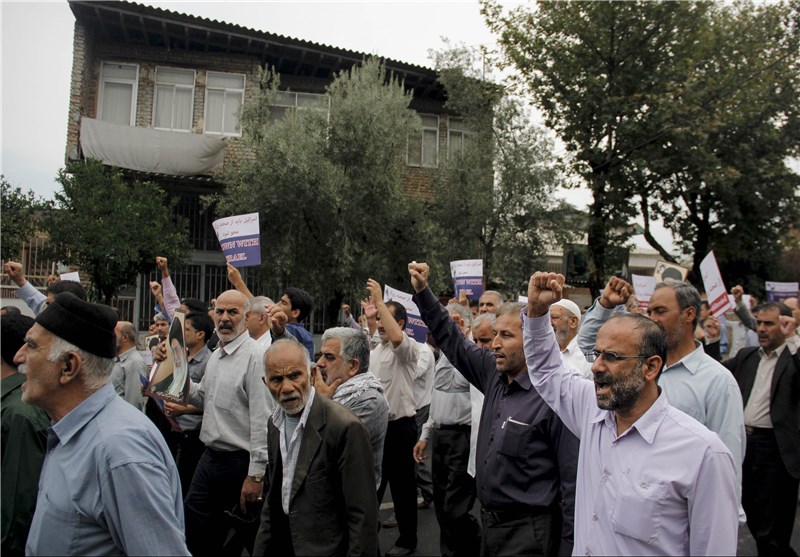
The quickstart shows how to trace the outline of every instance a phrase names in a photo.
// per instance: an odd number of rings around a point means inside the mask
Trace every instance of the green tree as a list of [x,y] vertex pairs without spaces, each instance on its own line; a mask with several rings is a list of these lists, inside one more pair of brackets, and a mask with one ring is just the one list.
[[498,3],[483,1],[482,10],[491,29],[497,33],[508,62],[517,69],[519,79],[544,111],[547,125],[556,131],[573,157],[575,168],[593,193],[593,201],[589,209],[588,240],[591,255],[590,285],[595,292],[601,288],[609,271],[607,267],[609,251],[625,241],[614,230],[623,230],[636,211],[633,201],[635,191],[629,172],[630,161],[645,148],[659,141],[666,122],[658,108],[668,103],[673,89],[685,75],[681,70],[690,63],[693,44],[702,27],[707,4],[680,2],[538,2],[534,11],[518,8],[505,14]]
[[25,192],[19,187],[12,186],[4,177],[0,175],[0,213],[2,217],[0,221],[0,235],[2,239],[0,243],[0,256],[4,260],[19,258],[23,242],[28,241],[37,230],[37,220],[50,204],[35,194],[32,190]]
[[[589,243],[592,258],[591,283],[598,289],[607,276],[606,252],[624,239],[614,235],[637,211],[644,219],[646,239],[668,259],[673,257],[650,235],[650,218],[661,218],[679,238],[680,245],[694,252],[696,268],[709,249],[716,249],[723,268],[738,269],[736,262],[752,256],[756,237],[774,245],[775,234],[764,230],[767,222],[780,231],[796,219],[793,179],[784,162],[788,153],[797,153],[797,5],[778,4],[755,7],[749,3],[726,5],[703,2],[539,2],[533,12],[521,8],[505,13],[495,2],[485,1],[482,9],[492,29],[499,34],[507,61],[517,69],[520,82],[528,89],[574,157],[577,168],[595,196],[590,210]],[[755,262],[747,271],[765,272],[765,266]],[[775,261],[775,250],[768,250],[766,258]],[[761,203],[755,212],[751,205]]]
[[402,183],[407,137],[419,131],[419,117],[409,107],[411,97],[397,78],[387,75],[384,66],[373,58],[338,75],[328,87],[326,101],[317,107],[289,112],[279,119],[271,106],[280,85],[274,71],[262,72],[260,98],[244,107],[242,118],[244,136],[255,155],[225,176],[226,190],[219,200],[218,214],[259,211],[262,243],[262,280],[267,292],[294,285],[307,290],[336,310],[343,297],[354,302],[364,297],[367,276],[399,287],[408,286],[407,262],[416,258],[423,244],[421,200],[405,194]]
[[674,114],[672,126],[666,130],[667,143],[657,148],[647,161],[652,180],[641,180],[647,189],[640,194],[640,200],[646,200],[650,211],[667,223],[685,252],[694,254],[693,269],[695,277],[699,277],[699,263],[712,248],[727,279],[760,289],[763,280],[777,277],[781,252],[786,248],[786,232],[800,222],[800,208],[796,194],[800,185],[800,177],[787,166],[787,160],[798,153],[800,142],[800,67],[798,63],[798,11],[781,4],[741,4],[722,6],[711,10],[704,40],[698,44],[696,58],[704,62],[695,66],[692,73],[691,102]]
[[134,284],[138,275],[151,269],[156,255],[168,256],[172,265],[178,265],[191,248],[186,234],[186,223],[173,213],[174,204],[163,190],[151,182],[132,181],[125,178],[120,170],[105,166],[100,161],[89,160],[84,163],[78,163],[60,171],[57,178],[62,189],[55,194],[56,203],[43,224],[53,243],[54,253],[59,260],[77,266],[90,277],[92,286],[98,298],[109,304],[115,293],[122,286]]
[[521,102],[509,96],[503,88],[484,79],[485,63],[470,49],[460,47],[437,53],[435,59],[440,78],[448,92],[447,108],[460,116],[469,132],[460,151],[451,140],[449,158],[441,165],[433,186],[434,197],[428,209],[437,232],[433,236],[439,256],[434,276],[445,278],[435,281],[434,286],[445,289],[449,283],[449,261],[467,258],[484,259],[484,273],[490,286],[515,291],[522,289],[533,270],[540,266],[548,246],[560,246],[579,239],[585,227],[583,215],[569,204],[554,198],[555,189],[563,180],[563,173],[554,151],[553,142],[542,128],[532,125]]

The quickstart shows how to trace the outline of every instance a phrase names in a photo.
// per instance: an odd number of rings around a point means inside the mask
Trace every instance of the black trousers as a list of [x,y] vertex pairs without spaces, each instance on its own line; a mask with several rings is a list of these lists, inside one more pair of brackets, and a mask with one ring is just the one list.
[[504,511],[494,512],[481,508],[482,535],[481,556],[555,556],[559,554],[560,538],[561,513],[559,505],[554,505],[549,508],[523,511]]
[[205,445],[199,440],[200,430],[199,428],[195,430],[189,430],[178,432],[172,431],[171,436],[176,447],[175,460],[181,481],[182,492],[185,499],[189,491],[197,465],[204,451]]
[[400,536],[394,544],[400,547],[411,549],[415,549],[417,544],[417,514],[415,468],[415,462],[413,458],[413,448],[416,442],[417,432],[415,416],[389,421],[385,440],[382,464],[382,480],[377,494],[380,503],[383,499],[387,485],[391,488],[392,498]]
[[444,426],[432,433],[431,451],[434,507],[440,528],[440,551],[443,557],[473,556],[480,545],[480,528],[476,518],[470,514],[476,499],[476,489],[475,480],[467,472],[470,448],[470,426]]
[[[430,464],[423,461],[419,463],[415,463],[416,477],[416,482],[419,493],[425,501],[431,501],[433,498],[433,490],[432,477],[430,468]],[[428,420],[430,405],[426,405],[416,411],[415,419],[417,428],[417,440],[418,442],[424,424]]]
[[[188,493],[184,502],[187,545],[190,552],[196,557],[202,555],[214,556],[231,554],[241,556],[243,546],[251,553],[259,524],[261,505],[251,508],[247,514],[243,515],[239,507],[242,486],[248,472],[250,454],[246,451],[216,451],[206,447],[199,461]],[[233,529],[236,543],[226,546],[226,540]]]
[[790,476],[782,460],[773,429],[748,428],[746,451],[743,467],[742,505],[747,516],[748,528],[756,541],[759,556],[771,556],[798,555],[790,546],[798,498],[798,480]]

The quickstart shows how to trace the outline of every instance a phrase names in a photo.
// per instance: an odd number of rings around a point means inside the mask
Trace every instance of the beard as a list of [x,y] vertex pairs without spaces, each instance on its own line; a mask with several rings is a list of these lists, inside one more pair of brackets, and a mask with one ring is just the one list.
[[286,414],[290,416],[296,416],[302,413],[307,403],[311,387],[309,382],[305,391],[291,393],[287,395],[281,395],[275,398],[276,400]]
[[[615,411],[627,411],[636,403],[645,385],[645,380],[641,372],[644,362],[639,362],[631,371],[622,375],[613,376],[607,372],[594,372],[594,378],[597,404],[600,409]],[[600,393],[597,389],[607,389],[608,393]]]

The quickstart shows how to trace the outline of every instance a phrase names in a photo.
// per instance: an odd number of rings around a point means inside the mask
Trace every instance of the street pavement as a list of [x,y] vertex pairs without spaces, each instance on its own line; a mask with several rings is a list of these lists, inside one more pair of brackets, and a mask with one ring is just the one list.
[[[413,555],[422,556],[439,556],[439,530],[433,506],[429,508],[418,510],[418,543],[417,550]],[[757,556],[756,544],[745,524],[740,524],[737,556],[746,557]],[[381,555],[391,548],[398,535],[397,528],[382,528],[379,534]],[[800,508],[796,516],[792,540],[792,548],[800,554]],[[390,490],[387,489],[386,495],[380,513],[380,519],[385,520],[393,513],[390,498]],[[479,504],[477,500],[472,514],[479,516]],[[480,548],[475,547],[475,555],[479,554]]]

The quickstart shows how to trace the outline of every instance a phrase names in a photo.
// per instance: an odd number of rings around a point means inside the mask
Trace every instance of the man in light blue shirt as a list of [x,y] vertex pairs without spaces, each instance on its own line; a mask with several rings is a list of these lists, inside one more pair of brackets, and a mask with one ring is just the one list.
[[[736,469],[736,482],[738,499],[741,493],[741,471],[746,444],[742,398],[737,383],[729,371],[705,352],[701,344],[694,340],[694,332],[699,318],[700,296],[697,290],[687,282],[671,281],[656,286],[648,305],[648,316],[662,328],[667,336],[668,350],[664,368],[658,381],[670,405],[694,418],[720,437],[732,454]],[[586,313],[578,337],[578,343],[584,354],[594,350],[598,329],[612,316],[615,307],[624,304],[632,291],[631,285],[620,278],[612,277],[600,297]],[[743,512],[740,517],[744,521]]]
[[523,313],[524,347],[531,383],[572,432],[580,438],[576,503],[574,555],[735,555],[738,531],[736,482],[733,457],[717,435],[689,416],[671,406],[657,383],[668,352],[665,332],[651,320],[635,313],[615,316],[599,329],[593,353],[593,381],[584,380],[577,371],[565,368],[548,317],[548,306],[561,298],[564,276],[553,273],[534,273],[529,283],[527,312]]
[[184,534],[180,482],[173,459],[161,435],[145,415],[119,397],[108,382],[116,350],[114,329],[117,319],[112,308],[86,302],[69,293],[61,293],[37,318],[14,360],[25,377],[22,400],[44,409],[52,421],[48,434],[46,455],[40,478],[38,500],[26,547],[26,555],[188,555]]

